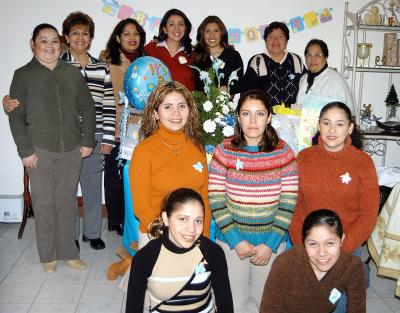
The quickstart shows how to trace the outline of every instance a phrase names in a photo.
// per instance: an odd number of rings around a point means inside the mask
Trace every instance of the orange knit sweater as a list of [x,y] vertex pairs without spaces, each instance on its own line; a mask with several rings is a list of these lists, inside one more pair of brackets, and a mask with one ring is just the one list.
[[292,243],[301,244],[301,234],[303,221],[308,214],[317,209],[326,208],[337,212],[341,219],[345,235],[343,246],[344,251],[352,253],[368,239],[376,223],[379,204],[379,191],[376,172],[373,162],[367,154],[351,145],[351,139],[348,137],[342,150],[338,152],[329,152],[325,150],[320,140],[319,144],[303,150],[298,156],[299,187],[298,201],[289,230]]
[[[141,142],[134,150],[129,170],[134,211],[135,216],[139,219],[140,225],[140,231],[144,233],[148,231],[148,227],[161,212],[161,203],[163,199],[169,192],[182,187],[190,188],[200,193],[205,203],[205,209],[204,234],[209,236],[209,229],[211,216],[208,199],[208,171],[205,154],[187,138],[184,132],[173,132],[168,130],[160,124],[160,127],[150,136]],[[177,156],[169,146],[176,148],[179,152]]]

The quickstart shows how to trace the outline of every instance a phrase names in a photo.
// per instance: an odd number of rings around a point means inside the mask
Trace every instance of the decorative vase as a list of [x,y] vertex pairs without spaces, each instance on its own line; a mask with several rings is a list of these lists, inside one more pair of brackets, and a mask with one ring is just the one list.
[[387,106],[387,117],[386,121],[397,122],[399,122],[400,121],[398,117],[397,116],[397,112],[398,106],[394,105],[389,105],[391,106]]

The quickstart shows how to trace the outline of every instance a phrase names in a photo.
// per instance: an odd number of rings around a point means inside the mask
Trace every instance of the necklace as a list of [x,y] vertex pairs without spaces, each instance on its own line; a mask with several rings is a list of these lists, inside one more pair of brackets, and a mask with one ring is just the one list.
[[184,140],[176,144],[175,147],[171,145],[166,142],[160,137],[161,142],[166,146],[171,149],[174,155],[177,156],[179,155],[179,148],[184,142]]

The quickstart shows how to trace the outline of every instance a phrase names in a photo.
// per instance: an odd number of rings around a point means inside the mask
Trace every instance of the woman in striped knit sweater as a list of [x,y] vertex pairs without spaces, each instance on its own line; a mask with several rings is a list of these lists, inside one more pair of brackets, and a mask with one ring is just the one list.
[[226,256],[234,304],[235,312],[251,312],[249,305],[254,301],[259,308],[263,286],[274,258],[285,248],[285,240],[297,198],[297,187],[298,183],[297,168],[294,153],[284,141],[280,140],[271,125],[272,110],[267,94],[260,90],[249,90],[240,97],[237,109],[238,120],[234,137],[226,139],[215,149],[209,170],[209,195],[210,205],[218,227],[217,234],[217,241],[223,248]]

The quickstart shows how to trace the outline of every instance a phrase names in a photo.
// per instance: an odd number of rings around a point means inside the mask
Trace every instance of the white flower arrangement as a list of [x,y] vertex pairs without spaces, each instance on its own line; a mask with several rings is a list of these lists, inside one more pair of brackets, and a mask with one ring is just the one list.
[[208,72],[202,70],[195,66],[190,66],[198,71],[200,80],[204,83],[204,92],[196,91],[193,92],[193,96],[200,113],[203,130],[204,141],[206,146],[206,152],[211,153],[216,145],[220,143],[224,138],[232,136],[234,133],[234,126],[236,122],[235,112],[236,108],[236,104],[231,101],[229,92],[233,82],[238,80],[238,69],[232,72],[228,78],[227,91],[221,90],[221,81],[224,77],[224,73],[220,71],[225,67],[225,63],[220,59],[211,57],[212,65]]

